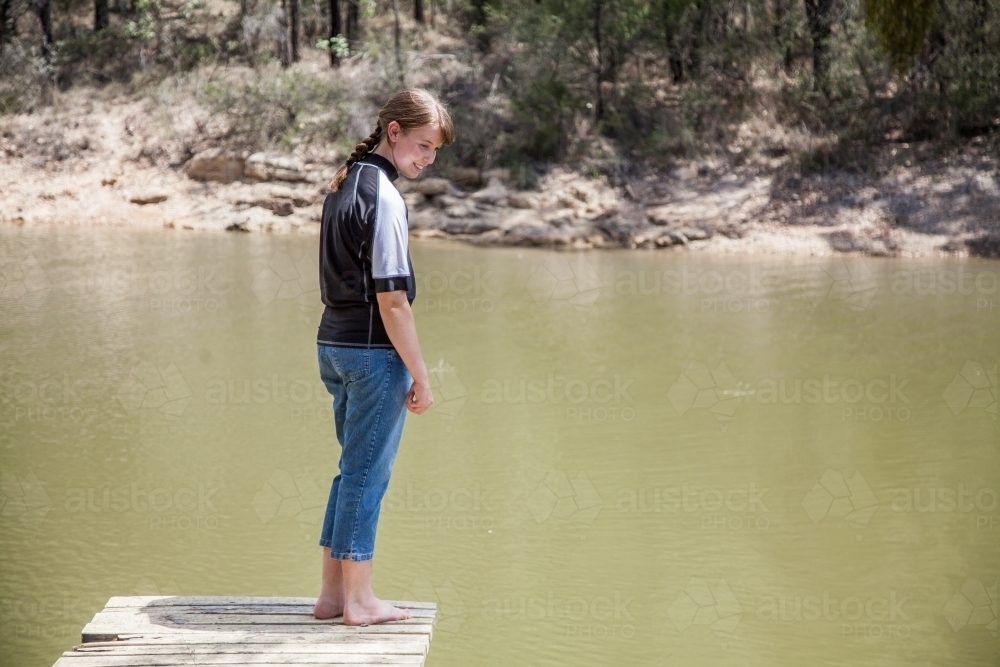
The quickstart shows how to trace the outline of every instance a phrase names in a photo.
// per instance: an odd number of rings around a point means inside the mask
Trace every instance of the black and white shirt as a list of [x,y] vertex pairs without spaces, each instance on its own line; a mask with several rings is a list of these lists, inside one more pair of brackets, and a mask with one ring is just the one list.
[[393,183],[398,174],[390,161],[377,154],[371,153],[351,167],[338,191],[327,194],[323,207],[319,259],[321,296],[326,307],[319,328],[317,340],[319,344],[358,347],[393,347],[384,327],[376,298],[376,292],[405,290],[410,304],[416,296],[415,279],[408,250],[408,218],[405,203]]

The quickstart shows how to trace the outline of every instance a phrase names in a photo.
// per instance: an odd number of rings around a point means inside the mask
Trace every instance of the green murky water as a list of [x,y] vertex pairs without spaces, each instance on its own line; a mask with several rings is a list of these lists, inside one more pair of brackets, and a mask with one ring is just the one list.
[[[376,553],[376,592],[384,597],[438,601],[441,610],[428,665],[801,665],[997,665],[997,581],[1000,576],[1000,434],[997,421],[998,264],[980,261],[704,257],[685,253],[610,252],[573,254],[521,249],[486,249],[413,241],[419,334],[437,389],[434,411],[408,420],[381,521]],[[318,379],[314,343],[319,313],[314,238],[95,230],[5,228],[0,235],[0,458],[3,506],[0,512],[0,652],[3,664],[50,666],[111,595],[148,594],[307,596],[318,592],[318,528],[338,453],[326,393]]]

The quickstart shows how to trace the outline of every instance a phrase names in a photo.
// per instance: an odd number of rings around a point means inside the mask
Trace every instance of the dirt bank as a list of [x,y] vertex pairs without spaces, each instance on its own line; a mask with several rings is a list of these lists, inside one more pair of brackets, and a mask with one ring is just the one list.
[[[919,144],[891,143],[873,151],[872,165],[860,174],[829,168],[813,174],[803,170],[780,145],[737,167],[732,161],[694,160],[680,163],[672,170],[627,178],[613,188],[605,177],[588,178],[571,164],[553,167],[540,175],[534,191],[516,190],[505,171],[456,170],[444,178],[398,182],[411,210],[411,233],[417,237],[444,237],[483,245],[524,245],[575,248],[630,248],[710,252],[826,255],[845,252],[882,256],[926,256],[944,254],[1000,255],[1000,183],[997,160],[987,152],[984,141],[973,139],[967,145],[947,150]],[[165,110],[151,99],[96,99],[80,89],[37,113],[0,117],[0,222],[19,225],[84,225],[162,227],[181,234],[185,229],[317,234],[325,187],[342,157],[332,152],[247,155],[209,149],[180,151],[155,131],[155,116]]]

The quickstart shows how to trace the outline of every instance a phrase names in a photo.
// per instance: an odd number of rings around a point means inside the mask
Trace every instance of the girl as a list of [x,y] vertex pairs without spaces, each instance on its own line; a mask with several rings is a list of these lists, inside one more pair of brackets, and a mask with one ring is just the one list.
[[323,548],[322,587],[313,616],[323,619],[342,615],[346,625],[365,625],[409,618],[409,613],[375,597],[371,588],[373,550],[380,508],[403,429],[406,410],[420,415],[434,403],[427,372],[417,337],[411,305],[415,295],[415,280],[408,250],[407,208],[393,182],[399,173],[412,180],[433,163],[438,149],[454,141],[454,128],[447,110],[427,91],[409,88],[396,94],[379,110],[377,128],[354,151],[336,173],[323,206],[320,246],[320,287],[325,308],[317,337],[320,374],[334,400],[333,409],[337,438],[341,445],[340,474],[334,477],[319,543]]

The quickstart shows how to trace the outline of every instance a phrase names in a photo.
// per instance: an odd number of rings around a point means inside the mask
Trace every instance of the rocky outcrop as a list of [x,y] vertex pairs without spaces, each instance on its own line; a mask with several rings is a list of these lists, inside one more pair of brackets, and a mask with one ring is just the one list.
[[156,204],[164,201],[168,199],[168,195],[164,192],[158,191],[144,191],[133,194],[129,199],[130,202],[141,205]]
[[232,152],[219,148],[214,148],[199,153],[190,159],[185,166],[186,173],[192,179],[202,181],[215,181],[223,183],[229,183],[243,178],[246,155]]
[[250,178],[260,181],[286,181],[295,182],[307,180],[303,165],[296,157],[284,154],[259,152],[249,156],[245,162],[244,173]]

